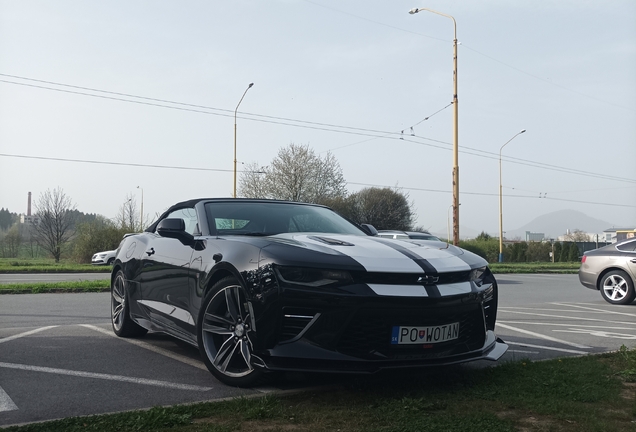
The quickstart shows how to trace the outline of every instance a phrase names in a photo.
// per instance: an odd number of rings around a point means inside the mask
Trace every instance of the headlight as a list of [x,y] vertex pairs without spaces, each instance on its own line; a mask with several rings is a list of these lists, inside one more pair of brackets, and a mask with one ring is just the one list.
[[487,267],[480,267],[482,268],[478,268],[471,270],[470,275],[470,281],[474,282],[479,286],[483,283],[483,279],[486,273]]
[[338,284],[353,283],[353,279],[348,271],[292,267],[276,267],[276,273],[280,280],[289,284],[293,284],[311,287],[320,287],[333,284]]

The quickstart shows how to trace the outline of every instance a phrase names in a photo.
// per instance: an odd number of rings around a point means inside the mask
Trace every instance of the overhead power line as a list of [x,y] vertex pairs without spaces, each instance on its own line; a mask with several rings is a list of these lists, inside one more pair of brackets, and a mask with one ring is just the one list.
[[[79,95],[178,110],[218,116],[233,117],[233,111],[224,109],[142,96],[54,82],[0,73],[0,76],[58,86],[100,93],[105,95],[49,87],[45,86],[4,80],[0,81],[5,83]],[[251,117],[239,117],[246,120],[339,133],[370,137],[370,139],[330,149],[335,150],[369,141],[373,139],[397,139],[418,144],[450,151],[450,142],[443,141],[417,135],[411,133],[404,137],[404,131],[395,132],[344,126],[249,113],[240,113]],[[568,168],[525,159],[503,156],[504,160],[518,164],[566,173],[629,183],[636,183],[636,179],[627,179],[623,177],[613,176]],[[463,145],[459,151],[466,154],[491,159],[498,159],[498,154],[468,147]],[[411,130],[419,124],[447,108],[451,103],[410,127]],[[408,138],[409,137],[427,141],[423,142]],[[433,143],[445,144],[449,147],[433,144]],[[123,97],[139,99],[139,100],[124,99]],[[294,122],[299,124],[288,123]]]
[[[544,196],[509,194],[508,194],[505,197],[517,198],[540,199],[545,199],[555,201],[561,201],[586,204],[619,207],[636,208],[636,205],[628,204],[607,203],[560,198],[556,198]],[[412,191],[419,191],[450,194],[453,192],[449,190],[444,190],[421,188],[409,187],[380,185],[374,184],[354,182],[347,182],[347,184],[372,187],[383,188],[400,189]],[[472,192],[462,191],[462,194],[466,195],[485,196],[490,196],[496,197],[500,196],[496,193]]]
[[[125,166],[150,168],[171,169],[194,171],[223,172],[233,172],[233,170],[225,169],[194,167],[174,166],[151,164],[129,163],[123,162],[103,161],[61,158],[23,155],[19,155],[0,153],[0,157],[8,157],[28,159],[33,159],[63,162],[82,163],[106,165]],[[608,203],[604,203],[548,197],[544,195],[539,197],[535,196],[510,194],[505,197],[543,199],[548,199],[556,201],[560,201],[609,206],[620,207],[636,208],[636,205]],[[398,189],[439,193],[451,193],[451,191],[447,190],[407,187],[398,187]],[[387,188],[393,188],[392,186],[353,182],[347,182],[347,184],[374,187]],[[470,195],[489,196],[499,196],[493,193],[473,192],[462,191],[462,194]],[[240,172],[252,172],[248,170],[240,170]]]

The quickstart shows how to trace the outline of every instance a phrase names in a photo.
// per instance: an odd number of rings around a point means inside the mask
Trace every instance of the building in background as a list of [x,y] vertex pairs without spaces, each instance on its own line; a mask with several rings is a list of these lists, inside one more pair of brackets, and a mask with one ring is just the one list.
[[603,232],[605,236],[605,241],[614,243],[615,242],[630,238],[636,237],[636,226],[631,228],[613,228],[604,230]]
[[545,234],[543,233],[537,233],[529,231],[525,231],[525,241],[528,242],[542,242],[545,238]]
[[32,215],[31,211],[32,205],[32,193],[28,191],[28,196],[27,213],[25,214],[20,214],[20,223],[23,224],[31,225],[35,225],[39,224],[40,220],[38,216],[36,215]]

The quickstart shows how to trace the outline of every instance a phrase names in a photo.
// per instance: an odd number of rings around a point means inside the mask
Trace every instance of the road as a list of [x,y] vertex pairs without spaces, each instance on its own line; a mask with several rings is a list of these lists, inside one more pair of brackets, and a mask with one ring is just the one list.
[[[0,296],[0,426],[73,416],[95,414],[255,394],[348,379],[343,376],[319,378],[291,376],[273,386],[246,390],[227,387],[215,380],[202,363],[198,351],[160,334],[150,334],[140,339],[124,339],[115,337],[110,329],[109,293],[87,293],[83,294],[29,294]],[[603,301],[599,293],[580,286],[576,275],[501,275],[497,333],[509,344],[510,349],[499,362],[523,359],[539,360],[561,356],[573,356],[616,350],[623,344],[633,348],[636,343],[636,306],[613,306]],[[476,362],[467,367],[492,366],[491,362]]]

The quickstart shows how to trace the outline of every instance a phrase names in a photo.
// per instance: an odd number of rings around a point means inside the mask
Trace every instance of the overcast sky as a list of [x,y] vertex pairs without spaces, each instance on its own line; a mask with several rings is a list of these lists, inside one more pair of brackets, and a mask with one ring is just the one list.
[[452,20],[429,12],[407,13],[413,7],[428,7],[453,16],[457,20],[459,108],[460,225],[463,231],[498,233],[499,153],[501,146],[523,129],[503,150],[504,229],[515,230],[541,215],[563,209],[574,209],[617,226],[636,226],[636,1],[592,1],[580,0],[445,0],[337,1],[333,0],[133,1],[0,1],[0,207],[25,214],[29,190],[36,199],[44,190],[61,187],[81,211],[113,218],[128,195],[134,194],[139,204],[144,192],[144,212],[150,219],[175,202],[198,197],[230,197],[233,189],[234,110],[249,83],[254,83],[239,107],[237,131],[239,171],[248,163],[269,164],[280,148],[292,143],[308,145],[321,156],[330,151],[339,162],[351,193],[368,186],[397,187],[409,194],[418,215],[417,225],[445,234],[452,197]]

